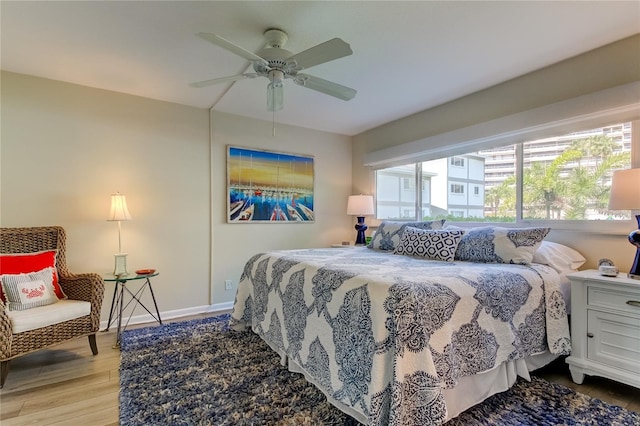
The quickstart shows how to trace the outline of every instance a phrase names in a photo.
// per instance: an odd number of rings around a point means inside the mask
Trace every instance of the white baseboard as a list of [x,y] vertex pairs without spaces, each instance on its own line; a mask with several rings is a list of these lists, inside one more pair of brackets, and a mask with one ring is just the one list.
[[[160,316],[163,321],[178,318],[195,315],[202,314],[218,313],[222,314],[231,311],[233,307],[233,302],[218,303],[220,304],[206,305],[169,311],[160,312]],[[126,324],[131,325],[149,323],[155,323],[156,321],[154,317],[147,313],[143,315],[133,315],[130,319],[125,315],[122,319],[122,328]],[[100,329],[105,330],[107,326],[108,320],[103,320],[100,324]],[[117,330],[117,323],[112,320],[112,324],[110,330]]]

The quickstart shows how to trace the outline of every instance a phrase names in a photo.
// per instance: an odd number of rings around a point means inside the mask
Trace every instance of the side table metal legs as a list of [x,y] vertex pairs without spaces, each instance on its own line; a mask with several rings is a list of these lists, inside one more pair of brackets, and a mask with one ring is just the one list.
[[[127,327],[135,309],[138,306],[142,306],[157,323],[162,324],[162,321],[150,280],[148,276],[141,287],[134,293],[129,288],[126,280],[120,280],[116,281],[112,301],[108,323],[104,331],[108,331],[110,327],[115,320],[114,315],[117,315],[117,324],[116,341],[114,348],[120,348],[122,331]],[[141,297],[147,287],[150,291],[154,306],[155,314],[142,302]],[[123,326],[123,311],[128,308],[131,303],[134,303],[125,324]],[[124,299],[125,291],[131,298],[125,303]]]

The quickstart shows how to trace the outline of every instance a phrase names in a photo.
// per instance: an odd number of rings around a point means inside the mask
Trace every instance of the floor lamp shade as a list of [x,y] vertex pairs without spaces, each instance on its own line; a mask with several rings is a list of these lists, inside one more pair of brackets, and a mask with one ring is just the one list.
[[111,202],[110,211],[107,221],[118,221],[118,253],[114,255],[115,263],[113,275],[118,276],[127,275],[126,261],[127,253],[122,253],[121,246],[121,221],[131,220],[132,218],[128,210],[125,196],[119,193],[111,194]]
[[[610,210],[640,210],[640,168],[633,168],[614,172],[611,185],[609,207]],[[636,255],[628,276],[635,279],[640,279],[640,229],[636,229],[628,235],[629,242],[636,247]],[[636,215],[636,220],[638,224],[638,228],[640,228],[640,215]]]
[[374,214],[374,210],[373,197],[370,195],[353,195],[348,197],[347,214],[356,216],[358,221],[355,227],[357,232],[356,245],[365,245],[365,232],[368,228],[364,221],[364,216]]

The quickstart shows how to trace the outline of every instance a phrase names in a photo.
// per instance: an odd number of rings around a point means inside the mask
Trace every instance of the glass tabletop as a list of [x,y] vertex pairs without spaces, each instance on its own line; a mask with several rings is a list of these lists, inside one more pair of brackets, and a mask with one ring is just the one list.
[[139,275],[134,273],[126,275],[116,276],[111,273],[103,274],[102,277],[104,281],[113,282],[121,282],[137,280],[144,279],[157,276],[160,273],[156,271],[149,274]]

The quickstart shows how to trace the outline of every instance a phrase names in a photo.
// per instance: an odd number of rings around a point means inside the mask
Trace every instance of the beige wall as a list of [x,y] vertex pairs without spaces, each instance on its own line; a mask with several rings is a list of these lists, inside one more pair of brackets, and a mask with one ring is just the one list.
[[[353,191],[370,193],[373,185],[373,174],[369,168],[363,166],[365,154],[473,125],[613,87],[640,80],[640,34],[631,37],[476,93],[367,131],[353,138]],[[630,269],[635,249],[620,235],[593,234],[562,231],[553,231],[548,238],[578,248],[589,260],[587,267],[594,267],[599,258],[608,257],[623,269]],[[640,151],[637,142],[633,149]]]
[[[345,239],[350,240],[355,239],[352,218],[346,215],[346,202],[351,189],[351,137],[282,125],[276,125],[276,136],[272,137],[272,122],[253,120],[213,111],[211,136],[212,144],[212,181],[213,267],[212,292],[215,303],[233,299],[235,292],[224,291],[224,279],[231,279],[235,290],[244,264],[251,255],[268,250],[319,247],[328,247]],[[226,149],[227,145],[314,156],[315,189],[314,193],[316,218],[315,223],[226,223]]]
[[[206,110],[12,73],[2,72],[0,164],[0,225],[4,227],[60,225],[66,228],[68,236],[68,261],[72,272],[91,271],[105,273],[113,271],[113,253],[117,252],[117,223],[106,221],[111,193],[118,191],[125,194],[133,220],[122,223],[123,251],[128,252],[129,271],[142,267],[156,267],[161,273],[153,282],[160,311],[170,317],[230,306],[236,292],[224,290],[224,279],[232,279],[235,289],[245,261],[261,250],[327,246],[353,236],[351,219],[344,214],[351,187],[351,143],[349,137],[279,125],[276,138],[271,136],[271,123],[216,113]],[[314,224],[268,225],[233,225],[225,223],[226,144],[312,155],[315,159],[317,220]],[[113,289],[108,283],[102,317],[106,322]],[[133,318],[145,313],[138,310]]]
[[[125,195],[133,220],[122,223],[123,251],[128,252],[129,271],[142,267],[157,267],[161,274],[153,280],[160,311],[168,311],[202,305],[209,299],[210,215],[208,111],[189,107],[12,73],[2,73],[1,146],[1,193],[0,224],[5,227],[60,225],[66,228],[68,241],[67,259],[72,272],[108,272],[113,270],[113,255],[118,249],[117,223],[106,221],[110,203],[110,194],[119,191]],[[113,287],[108,283],[102,319],[106,321]]]

